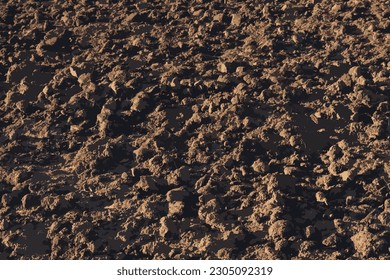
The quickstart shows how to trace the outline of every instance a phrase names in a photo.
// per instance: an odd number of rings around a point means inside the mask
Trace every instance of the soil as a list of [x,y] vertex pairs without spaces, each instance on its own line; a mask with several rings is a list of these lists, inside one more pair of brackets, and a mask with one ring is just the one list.
[[390,259],[389,70],[389,6],[386,0],[365,1],[307,0],[277,1],[265,0],[227,1],[181,0],[127,1],[43,1],[1,0],[0,12],[0,259]]

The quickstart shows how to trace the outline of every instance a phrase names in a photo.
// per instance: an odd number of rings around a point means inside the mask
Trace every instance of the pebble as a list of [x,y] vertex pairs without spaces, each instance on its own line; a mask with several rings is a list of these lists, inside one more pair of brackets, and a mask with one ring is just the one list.
[[217,67],[219,72],[224,73],[228,73],[229,71],[230,66],[229,63],[225,62],[221,62],[217,65],[219,66]]
[[79,69],[76,68],[71,66],[70,68],[69,66],[69,71],[72,76],[76,78],[78,78],[80,74],[79,73]]
[[327,205],[328,205],[327,199],[326,198],[323,192],[319,191],[315,194],[316,201],[319,202],[323,203]]
[[231,22],[232,26],[233,25],[239,26],[241,24],[242,20],[242,16],[238,14],[233,14]]

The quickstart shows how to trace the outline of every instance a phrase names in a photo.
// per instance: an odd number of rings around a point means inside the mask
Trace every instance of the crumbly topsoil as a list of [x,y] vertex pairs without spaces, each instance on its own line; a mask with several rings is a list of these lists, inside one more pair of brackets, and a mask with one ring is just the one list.
[[107,1],[9,1],[2,0],[0,8],[0,259],[27,259],[389,259],[390,222],[389,99],[389,6],[386,0],[215,1]]

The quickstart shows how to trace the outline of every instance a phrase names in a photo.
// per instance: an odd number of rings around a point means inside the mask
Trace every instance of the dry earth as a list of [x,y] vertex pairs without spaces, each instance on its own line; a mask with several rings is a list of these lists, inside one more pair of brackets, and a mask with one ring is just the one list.
[[2,1],[0,8],[0,259],[390,259],[389,244],[390,236],[389,85],[389,1],[384,0],[206,1],[145,1]]

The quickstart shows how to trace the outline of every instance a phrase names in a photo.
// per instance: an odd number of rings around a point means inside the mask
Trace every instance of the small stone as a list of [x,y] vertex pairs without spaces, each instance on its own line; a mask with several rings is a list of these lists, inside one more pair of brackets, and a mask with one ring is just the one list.
[[92,93],[96,92],[97,87],[96,84],[95,84],[91,82],[89,83],[84,86],[83,85],[83,90],[87,93]]
[[326,198],[323,192],[319,191],[315,194],[316,200],[318,202],[320,202],[325,204],[328,205],[327,199]]
[[79,73],[77,68],[73,67],[70,67],[69,69],[70,73],[73,77],[77,78],[79,77]]
[[240,173],[241,171],[242,176],[246,177],[244,176],[246,176],[248,172],[247,173],[247,168],[245,166],[241,166],[239,169]]
[[337,80],[334,84],[335,89],[337,92],[335,93],[347,93],[348,87],[345,82],[341,79]]
[[[234,88],[233,92],[238,95],[234,96],[238,98],[236,104],[238,104],[241,100],[239,96],[241,95],[242,96],[246,94],[247,90],[246,84],[244,83],[240,83]],[[233,101],[232,103],[234,104]]]
[[140,176],[140,170],[137,168],[133,168],[135,167],[131,168],[130,173],[132,177]]
[[219,72],[224,73],[228,73],[229,71],[229,67],[230,65],[226,62],[221,62],[217,65],[219,66],[217,67]]
[[241,24],[242,20],[242,16],[238,14],[233,14],[231,22],[232,26],[233,25],[239,26]]
[[18,80],[20,81],[19,73],[21,69],[21,66],[16,64],[14,64],[9,67],[7,72],[5,76],[6,77],[6,81],[7,83],[16,82]]

